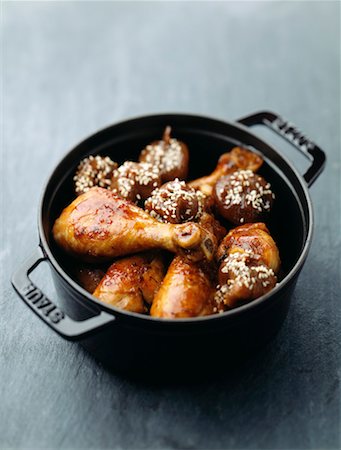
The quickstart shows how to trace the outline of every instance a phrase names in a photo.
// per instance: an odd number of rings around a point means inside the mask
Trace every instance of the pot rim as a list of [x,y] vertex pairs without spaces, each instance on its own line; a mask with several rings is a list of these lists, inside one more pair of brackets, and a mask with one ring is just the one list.
[[[90,304],[84,304],[84,307],[105,311],[115,316],[117,318],[129,318],[133,320],[140,320],[146,323],[154,322],[168,324],[191,324],[233,318],[244,314],[267,303],[268,299],[275,296],[287,286],[299,272],[303,265],[307,257],[312,241],[314,222],[313,209],[308,187],[303,177],[296,169],[288,159],[260,137],[251,132],[249,127],[236,122],[232,122],[213,117],[198,115],[187,113],[163,113],[157,114],[152,114],[133,117],[120,121],[104,127],[83,139],[67,151],[50,173],[45,182],[39,202],[38,213],[38,228],[40,241],[40,245],[50,264],[57,273],[70,287],[87,300]],[[262,143],[267,146],[283,160],[291,170],[302,188],[307,205],[308,215],[306,236],[300,256],[294,265],[285,277],[270,291],[264,295],[250,302],[227,311],[210,315],[197,317],[172,319],[170,318],[159,318],[128,311],[112,306],[106,304],[97,299],[73,280],[62,268],[54,256],[46,239],[43,224],[43,208],[45,200],[47,188],[53,178],[55,173],[73,151],[89,139],[99,135],[116,126],[125,125],[138,121],[148,119],[154,119],[171,116],[176,117],[181,117],[191,120],[199,119],[211,121],[221,125],[233,127],[257,139]]]

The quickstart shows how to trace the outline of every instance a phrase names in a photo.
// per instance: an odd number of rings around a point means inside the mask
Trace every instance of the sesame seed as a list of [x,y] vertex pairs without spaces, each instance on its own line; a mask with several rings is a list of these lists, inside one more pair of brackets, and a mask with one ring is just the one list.
[[108,156],[104,157],[97,155],[95,156],[91,155],[88,157],[83,159],[78,166],[76,173],[73,179],[75,182],[75,191],[78,195],[88,191],[92,186],[98,186],[106,188],[110,185],[110,181],[113,171],[117,168],[117,163],[112,161]]
[[[124,198],[128,198],[134,190],[140,187],[151,185],[155,187],[159,185],[159,172],[158,168],[149,163],[144,162],[138,163],[130,161],[127,161],[113,172],[113,178],[116,182],[117,186],[118,194]],[[139,201],[141,199],[141,195],[137,193],[136,197]]]
[[[262,178],[250,170],[239,170],[230,175],[228,181],[228,188],[219,188],[218,194],[219,193],[224,204],[227,206],[239,205],[243,209],[247,206],[251,206],[256,211],[260,212],[269,210],[271,206],[269,198],[274,198],[270,183],[268,183],[263,187],[264,182]],[[239,222],[244,223],[244,219]]]
[[204,202],[205,196],[201,192],[187,186],[185,182],[176,178],[176,179],[167,183],[160,188],[155,189],[145,203],[146,210],[154,212],[153,217],[157,218],[160,222],[173,222],[178,216],[179,201],[186,201],[187,208],[181,212],[180,218],[181,222],[185,222],[199,219],[204,211]]
[[228,279],[225,285],[217,286],[215,297],[215,301],[218,303],[225,303],[225,297],[229,294],[230,290],[236,286],[248,288],[247,289],[251,292],[259,283],[265,288],[270,285],[275,275],[272,269],[263,264],[258,264],[255,262],[258,258],[254,253],[249,250],[245,250],[242,252],[238,252],[228,255],[221,264],[220,271],[228,275]]
[[177,139],[171,138],[167,145],[164,140],[159,141],[155,144],[149,145],[143,150],[142,149],[141,155],[146,162],[151,163],[158,168],[161,173],[167,173],[179,167],[182,161],[182,148],[180,143]]

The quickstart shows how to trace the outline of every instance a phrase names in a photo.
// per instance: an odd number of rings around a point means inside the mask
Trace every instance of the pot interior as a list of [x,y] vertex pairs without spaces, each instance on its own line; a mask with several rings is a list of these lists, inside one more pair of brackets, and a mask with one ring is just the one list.
[[[271,185],[276,197],[273,208],[266,223],[279,248],[282,264],[281,278],[285,277],[291,270],[299,258],[306,242],[310,221],[307,199],[299,179],[282,157],[264,142],[247,131],[228,123],[198,117],[178,115],[162,115],[137,119],[110,127],[86,139],[64,158],[54,172],[47,185],[42,204],[42,231],[52,254],[63,270],[72,278],[72,265],[76,263],[56,246],[51,235],[51,230],[54,222],[61,212],[75,197],[73,189],[73,176],[81,159],[91,154],[107,155],[119,163],[129,160],[136,161],[141,150],[150,142],[161,138],[165,125],[172,125],[172,135],[188,144],[190,154],[190,166],[189,179],[193,179],[210,173],[215,167],[220,155],[230,150],[237,145],[242,145],[261,154],[265,161],[259,172]],[[222,220],[222,224],[228,228],[232,226]]]

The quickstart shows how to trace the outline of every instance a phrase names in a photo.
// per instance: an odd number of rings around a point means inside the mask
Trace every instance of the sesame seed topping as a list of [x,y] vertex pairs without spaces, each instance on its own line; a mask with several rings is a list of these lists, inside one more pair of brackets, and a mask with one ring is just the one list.
[[245,250],[244,252],[236,252],[227,256],[224,260],[220,268],[221,272],[228,275],[228,278],[226,284],[217,286],[217,290],[215,296],[215,301],[218,303],[225,303],[225,298],[233,287],[238,286],[247,288],[250,292],[255,288],[257,284],[261,284],[265,288],[271,284],[275,275],[274,271],[270,268],[263,264],[256,264],[257,256],[249,250]]
[[[228,179],[228,186],[226,190],[224,187],[219,187],[218,193],[219,193],[223,201],[226,206],[238,205],[243,208],[250,206],[255,210],[259,212],[266,211],[271,208],[271,204],[269,198],[274,198],[270,183],[264,184],[264,179],[250,170],[239,170],[230,175]],[[242,218],[239,222],[243,223]]]
[[[201,216],[204,210],[204,202],[205,196],[201,192],[187,186],[185,182],[176,178],[176,179],[153,191],[150,197],[146,200],[145,205],[146,210],[155,218],[161,222],[178,222],[177,218],[179,217],[181,223],[189,221],[198,220]],[[179,207],[185,205],[185,209],[181,209],[179,214]]]
[[107,188],[110,186],[112,173],[117,166],[117,163],[112,161],[108,156],[104,157],[98,155],[96,156],[91,155],[88,157],[83,159],[78,166],[76,173],[73,179],[75,182],[75,191],[78,195],[88,191],[91,187],[96,186]]
[[181,145],[177,139],[171,138],[167,144],[162,140],[155,144],[149,145],[141,152],[141,157],[142,155],[144,161],[152,164],[158,168],[161,173],[170,172],[175,169],[181,164],[182,158],[182,150]]
[[[127,199],[130,196],[134,189],[152,184],[153,187],[158,186],[159,182],[159,172],[158,168],[149,163],[145,162],[138,163],[130,161],[127,161],[113,172],[113,179],[117,186],[116,190],[119,195]],[[141,199],[141,195],[137,193],[136,197],[139,201]]]

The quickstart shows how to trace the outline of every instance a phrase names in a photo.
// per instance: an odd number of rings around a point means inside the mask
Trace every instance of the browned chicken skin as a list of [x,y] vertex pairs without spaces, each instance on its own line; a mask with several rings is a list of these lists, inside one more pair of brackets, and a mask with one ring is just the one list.
[[53,235],[56,242],[67,252],[88,262],[96,262],[107,261],[116,257],[152,249],[165,249],[175,253],[185,254],[189,259],[198,260],[206,258],[211,260],[216,250],[216,241],[214,236],[198,224],[191,222],[176,225],[160,223],[143,210],[130,202],[120,198],[106,189],[95,187],[78,197],[68,206],[64,209],[61,215],[56,221],[53,228]]
[[220,244],[221,240],[226,236],[226,229],[220,223],[212,214],[208,212],[204,212],[201,216],[198,222],[200,226],[210,233],[213,234],[218,244]]
[[194,317],[206,315],[213,313],[213,307],[212,300],[214,292],[214,285],[210,276],[210,271],[205,267],[205,263],[201,262],[195,263],[187,260],[181,256],[175,256],[162,283],[160,288],[154,299],[150,312],[151,316],[163,318],[179,318]]
[[[171,318],[180,318],[201,316],[213,313],[213,297],[215,290],[215,280],[216,267],[214,263],[206,261],[198,262],[189,261],[181,256],[175,256],[162,283],[161,287],[153,302],[151,310],[151,315],[156,317]],[[227,232],[211,214],[204,212],[199,221],[200,225],[205,229],[214,235],[218,244]]]
[[214,298],[216,303],[215,311],[222,311],[236,306],[259,297],[269,291],[276,285],[277,279],[276,275],[280,267],[280,259],[278,249],[267,228],[264,223],[257,223],[243,225],[231,230],[221,243],[217,253],[217,258],[220,262],[218,277],[219,284],[218,289]]
[[113,306],[126,310],[141,313],[145,313],[147,310],[145,303],[151,304],[155,295],[159,288],[165,273],[165,268],[161,256],[150,252],[127,257],[121,259],[115,262],[110,266],[105,275],[93,293],[93,295],[102,301]]
[[215,169],[211,174],[192,181],[187,184],[192,187],[199,190],[207,196],[211,195],[215,184],[220,177],[227,175],[238,170],[251,170],[255,172],[260,168],[263,162],[262,158],[258,155],[246,149],[239,147],[235,147],[229,152],[222,155],[221,156]]
[[265,224],[261,222],[258,223],[246,224],[235,228],[230,231],[221,242],[217,251],[217,259],[220,261],[230,253],[237,251],[250,251],[259,256],[261,263],[271,268],[276,274],[279,270],[280,266],[280,261],[279,252],[276,244],[271,236],[269,231]]

